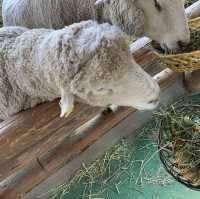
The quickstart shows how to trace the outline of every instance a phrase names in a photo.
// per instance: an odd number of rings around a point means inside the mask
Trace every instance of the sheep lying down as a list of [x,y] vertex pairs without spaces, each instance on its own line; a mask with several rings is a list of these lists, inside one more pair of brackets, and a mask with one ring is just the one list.
[[131,106],[141,110],[154,108],[158,105],[159,90],[159,86],[133,59],[128,47],[129,42],[127,36],[116,27],[108,24],[99,24],[93,21],[86,21],[80,23],[74,24],[60,30],[42,29],[29,29],[21,27],[5,27],[0,29],[0,51],[1,55],[0,60],[0,119],[5,119],[18,112],[32,107],[40,103],[60,98],[61,116],[66,116],[72,111],[74,103],[76,97],[93,106],[100,106],[105,107],[111,104],[123,106]]

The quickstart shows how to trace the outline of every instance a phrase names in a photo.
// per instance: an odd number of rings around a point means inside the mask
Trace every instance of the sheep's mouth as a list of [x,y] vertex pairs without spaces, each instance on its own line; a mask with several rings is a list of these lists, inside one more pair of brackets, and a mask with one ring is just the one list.
[[159,43],[156,41],[152,41],[152,44],[153,50],[161,54],[166,54],[168,51],[168,49],[166,45],[164,43],[163,45]]
[[177,53],[181,51],[181,49],[177,47],[178,48],[170,49],[165,43],[161,43],[161,44],[155,41],[152,41],[152,46],[155,51],[161,54],[172,54]]

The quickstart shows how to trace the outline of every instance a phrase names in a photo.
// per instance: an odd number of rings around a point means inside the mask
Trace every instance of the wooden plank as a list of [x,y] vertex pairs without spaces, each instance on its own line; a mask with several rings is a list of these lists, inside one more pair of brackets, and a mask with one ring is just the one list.
[[196,2],[187,8],[186,11],[187,15],[189,19],[195,18],[200,16],[200,1],[198,1]]
[[[0,124],[0,180],[4,179],[20,170],[25,165],[34,159],[41,156],[48,151],[51,147],[55,147],[73,131],[78,128],[86,122],[91,119],[103,109],[97,108],[86,105],[77,104],[73,113],[67,119],[59,117],[59,111],[58,101],[53,102],[45,104],[38,106],[31,110],[25,111],[17,115],[13,121],[13,118]],[[43,147],[41,150],[41,146]]]

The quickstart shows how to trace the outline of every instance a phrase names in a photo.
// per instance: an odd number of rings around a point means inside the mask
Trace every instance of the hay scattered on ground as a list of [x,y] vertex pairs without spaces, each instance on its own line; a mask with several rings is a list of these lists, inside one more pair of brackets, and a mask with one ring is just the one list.
[[[83,185],[84,189],[83,193],[80,193],[84,199],[88,197],[88,199],[97,197],[103,193],[108,189],[109,189],[108,184],[110,181],[114,181],[114,187],[110,189],[115,189],[116,192],[119,192],[118,187],[118,179],[122,174],[126,172],[126,171],[130,165],[131,159],[130,147],[127,140],[123,139],[108,152],[104,154],[102,158],[95,161],[94,163],[87,167],[84,163],[82,167],[72,179],[69,184],[65,184],[58,187],[54,190],[51,190],[52,199],[57,198],[61,199],[65,195],[71,191],[77,183]],[[97,190],[93,187],[98,187],[98,190]]]
[[[136,132],[136,136],[131,136],[127,139],[123,139],[117,144],[113,147],[99,159],[89,166],[83,164],[81,170],[79,170],[68,184],[61,185],[53,190],[51,190],[51,199],[60,199],[73,198],[73,194],[78,198],[90,199],[93,198],[102,198],[103,195],[109,194],[109,192],[113,192],[116,194],[116,198],[120,198],[121,190],[123,186],[129,186],[133,190],[136,185],[140,187],[146,185],[156,185],[165,186],[173,182],[173,180],[165,171],[161,165],[159,165],[159,159],[158,162],[158,167],[154,175],[147,169],[151,161],[155,161],[155,156],[158,156],[159,151],[157,149],[157,139],[160,125],[160,121],[155,117],[152,121],[148,122],[144,127]],[[135,152],[139,150],[140,152],[147,151],[149,153],[145,153],[143,158],[137,157]],[[137,191],[140,192],[139,188]]]

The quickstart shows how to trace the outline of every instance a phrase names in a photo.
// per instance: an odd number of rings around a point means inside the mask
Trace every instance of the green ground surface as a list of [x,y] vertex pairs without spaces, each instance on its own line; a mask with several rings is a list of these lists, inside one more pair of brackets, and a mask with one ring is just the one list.
[[[70,185],[63,185],[60,189],[61,191],[56,190],[52,197],[55,199],[191,199],[200,199],[200,192],[193,191],[189,189],[177,182],[169,176],[162,166],[159,157],[157,143],[158,130],[160,127],[160,121],[156,115],[154,118],[141,129],[127,138],[123,139],[111,149],[99,160],[98,160],[87,168],[83,165],[83,167],[72,181]],[[197,95],[199,100],[200,95]]]

